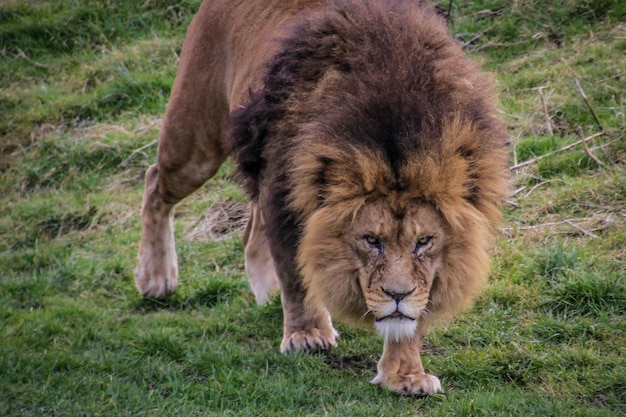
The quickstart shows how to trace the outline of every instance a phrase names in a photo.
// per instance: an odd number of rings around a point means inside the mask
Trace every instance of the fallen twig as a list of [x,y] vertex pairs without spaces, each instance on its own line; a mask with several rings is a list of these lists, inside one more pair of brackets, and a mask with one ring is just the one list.
[[25,59],[27,61],[33,65],[40,68],[49,68],[49,66],[35,61],[26,55],[23,50],[22,50],[18,47],[17,46],[18,57]]
[[573,227],[578,230],[585,235],[589,236],[593,238],[599,238],[599,236],[589,231],[588,231],[581,227],[575,224],[570,220],[565,220],[565,223]]
[[[505,232],[521,230],[530,230],[561,225],[564,224],[569,224],[567,223],[575,220],[564,220],[562,221],[554,222],[550,222],[533,225],[525,226],[510,227],[502,228],[502,231]],[[576,221],[585,221],[590,219],[576,219]]]
[[532,192],[533,192],[538,188],[546,184],[556,181],[557,180],[547,180],[534,185],[524,196],[524,198],[528,198]]
[[520,92],[537,91],[537,90],[546,88],[549,86],[545,85],[541,85],[543,86],[539,86],[524,88],[517,90]]
[[[458,41],[462,42],[462,47],[463,49],[467,48],[471,46],[479,39],[480,39],[483,33],[475,33],[471,34],[459,34],[455,37]],[[469,39],[470,40],[465,40],[465,39]]]
[[553,134],[553,131],[551,123],[551,119],[548,112],[546,100],[543,94],[543,88],[539,88],[537,89],[541,100],[546,128],[546,129],[550,136],[554,135]]
[[584,139],[584,135],[581,127],[579,126],[578,125],[577,132],[582,141],[583,149],[587,156],[593,160],[595,161],[598,166],[605,167],[604,163],[603,163],[598,159],[594,156],[587,146],[586,141],[582,140]]
[[558,153],[566,151],[571,149],[583,143],[588,142],[596,138],[605,134],[606,133],[602,131],[589,136],[580,140],[576,142],[565,146],[556,150],[519,163],[511,167],[511,171],[514,171],[526,166],[536,163],[540,160]]
[[625,218],[626,218],[626,211],[621,211],[619,208],[601,205],[597,205],[585,202],[582,202],[581,205],[588,208],[597,209],[603,210],[612,213],[616,213],[620,215]]
[[616,78],[620,78],[622,76],[626,75],[626,72],[622,72],[615,75],[599,80],[595,81],[594,84],[599,84]]
[[11,157],[15,157],[21,155],[19,154],[25,153],[29,151],[35,147],[39,145],[40,142],[34,142],[29,145],[25,147],[23,147],[15,151],[11,154]]
[[511,196],[515,196],[516,195],[527,188],[526,186],[522,186],[515,190],[511,193]]
[[592,232],[583,228],[575,223],[578,222],[584,222],[593,220],[593,218],[583,218],[579,219],[566,219],[561,221],[544,223],[533,225],[502,228],[501,231],[506,234],[511,232],[528,230],[532,230],[558,226],[563,225],[567,225],[577,230],[587,236],[594,238],[599,238],[599,236]]
[[592,152],[598,150],[603,149],[613,144],[622,140],[623,139],[619,138],[601,144],[590,148],[588,149]]
[[600,121],[598,117],[592,107],[584,91],[583,90],[581,85],[575,72],[573,71],[572,71],[576,87],[580,95],[585,103],[596,123],[600,130],[604,130]]
[[119,164],[120,169],[121,168],[126,168],[128,165],[131,159],[138,153],[151,146],[152,146],[158,142],[159,141],[155,140],[143,146],[132,151],[130,155],[123,161]]
[[[502,43],[496,42],[489,42],[474,49],[477,51],[481,51],[490,48],[506,47],[510,47],[520,45],[521,45],[525,42],[500,42]],[[462,46],[464,48],[470,44],[466,44]]]

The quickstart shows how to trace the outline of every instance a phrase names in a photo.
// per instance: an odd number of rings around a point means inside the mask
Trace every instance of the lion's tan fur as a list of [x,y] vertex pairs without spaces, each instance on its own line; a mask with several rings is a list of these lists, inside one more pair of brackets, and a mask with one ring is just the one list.
[[481,72],[449,35],[444,22],[418,0],[254,0],[243,2],[206,0],[190,25],[160,139],[158,161],[148,172],[142,212],[143,228],[136,282],[144,296],[163,298],[176,289],[177,265],[171,223],[173,206],[209,179],[231,153],[251,200],[251,220],[244,238],[247,270],[256,299],[262,303],[280,283],[284,315],[282,352],[334,347],[336,336],[328,312],[355,322],[374,322],[385,339],[385,347],[374,382],[406,394],[430,394],[441,390],[438,378],[424,373],[419,354],[425,330],[438,319],[451,316],[471,304],[487,277],[489,266],[488,250],[500,218],[499,204],[507,191],[507,133],[496,116],[491,76]]

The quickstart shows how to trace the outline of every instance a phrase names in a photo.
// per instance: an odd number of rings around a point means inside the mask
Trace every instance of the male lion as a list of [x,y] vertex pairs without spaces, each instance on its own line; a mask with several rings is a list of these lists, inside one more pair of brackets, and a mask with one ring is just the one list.
[[252,0],[248,1],[206,0],[191,23],[183,47],[180,65],[161,133],[157,164],[147,169],[142,214],[143,231],[135,282],[143,296],[162,299],[174,291],[177,283],[177,264],[172,223],[173,206],[213,176],[227,157],[232,154],[251,200],[251,216],[244,237],[247,274],[258,303],[266,301],[270,292],[281,288],[284,317],[282,352],[325,349],[335,346],[337,336],[329,312],[355,322],[373,323],[385,342],[374,383],[404,394],[434,394],[442,389],[437,377],[425,373],[419,356],[424,334],[432,323],[469,305],[486,279],[489,263],[487,252],[500,217],[499,205],[507,190],[508,135],[496,116],[490,81],[450,38],[444,22],[431,9],[414,0]]

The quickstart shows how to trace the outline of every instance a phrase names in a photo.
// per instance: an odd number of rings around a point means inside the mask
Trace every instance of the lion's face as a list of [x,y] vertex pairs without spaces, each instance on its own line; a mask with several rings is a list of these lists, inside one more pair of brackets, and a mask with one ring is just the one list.
[[429,294],[435,278],[443,262],[443,255],[446,242],[446,228],[440,214],[429,204],[418,202],[407,204],[400,210],[385,197],[363,204],[353,217],[338,223],[331,209],[327,215],[322,213],[310,219],[309,226],[305,232],[300,254],[305,280],[313,297],[324,304],[333,312],[356,319],[373,318],[376,328],[385,339],[399,340],[414,334],[419,320],[426,312],[429,301]]
[[404,336],[413,336],[419,318],[427,309],[430,289],[436,274],[442,262],[442,252],[445,242],[445,234],[441,218],[432,206],[423,203],[407,207],[402,213],[394,213],[390,205],[384,199],[364,205],[358,213],[347,237],[358,268],[358,281],[366,303],[368,312],[373,316],[377,330],[386,339],[401,340]]

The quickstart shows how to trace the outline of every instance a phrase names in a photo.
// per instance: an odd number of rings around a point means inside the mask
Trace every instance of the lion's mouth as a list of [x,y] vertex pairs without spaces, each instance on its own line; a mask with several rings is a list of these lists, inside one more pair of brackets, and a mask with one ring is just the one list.
[[385,320],[400,319],[408,319],[412,321],[416,320],[415,318],[408,316],[404,314],[398,310],[397,310],[392,313],[386,316],[378,318],[375,319],[376,322],[380,322]]

